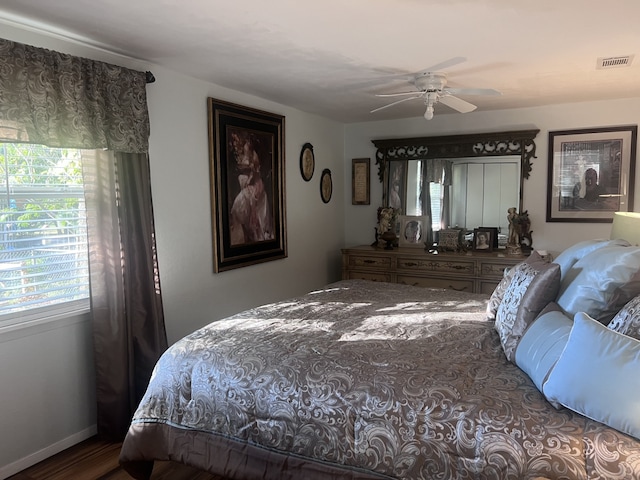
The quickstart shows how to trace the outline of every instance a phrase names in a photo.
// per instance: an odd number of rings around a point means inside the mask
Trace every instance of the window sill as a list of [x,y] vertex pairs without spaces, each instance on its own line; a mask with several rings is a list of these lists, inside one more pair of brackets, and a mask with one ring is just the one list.
[[12,315],[6,317],[13,317],[6,320],[0,315],[0,343],[13,340],[19,338],[39,334],[50,330],[67,327],[71,325],[88,321],[90,317],[90,308],[88,300],[82,300],[63,307],[54,307],[39,309],[37,313],[24,312],[21,316]]

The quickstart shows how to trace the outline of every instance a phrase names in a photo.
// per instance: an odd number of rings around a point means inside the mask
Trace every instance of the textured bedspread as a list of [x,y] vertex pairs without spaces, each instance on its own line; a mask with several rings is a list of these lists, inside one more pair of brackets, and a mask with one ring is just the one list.
[[295,299],[253,309],[206,326],[173,345],[159,361],[146,394],[136,412],[121,454],[122,464],[140,479],[146,474],[141,462],[156,459],[175,459],[233,478],[366,478],[425,479],[534,479],[638,478],[640,470],[640,442],[565,409],[555,410],[517,367],[506,361],[492,323],[484,321],[487,296],[362,281],[343,281]]

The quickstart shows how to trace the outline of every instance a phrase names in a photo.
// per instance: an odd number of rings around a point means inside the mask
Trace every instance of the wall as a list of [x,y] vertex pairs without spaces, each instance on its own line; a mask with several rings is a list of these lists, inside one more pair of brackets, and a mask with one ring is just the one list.
[[[163,297],[169,341],[173,341],[209,322],[250,307],[305,292],[340,277],[340,250],[342,246],[344,215],[342,202],[344,187],[342,172],[344,142],[342,125],[289,108],[165,71],[155,66],[152,71],[158,80],[147,88],[151,120],[150,155],[154,208]],[[209,170],[206,100],[209,96],[286,115],[286,190],[288,245],[289,258],[213,274],[210,209]],[[306,142],[313,143],[316,162],[314,175],[310,182],[305,182],[300,175],[299,158],[301,147]],[[324,204],[320,197],[319,182],[321,170],[328,167],[333,171],[334,192],[331,203]]]
[[[343,245],[344,231],[343,125],[272,102],[246,95],[151,65],[11,25],[3,25],[1,37],[37,46],[153,72],[157,80],[147,88],[151,128],[150,147],[151,179],[160,273],[168,338],[170,343],[210,322],[253,306],[297,295],[340,278],[340,249]],[[210,211],[208,140],[206,100],[209,96],[285,115],[285,175],[288,239],[288,258],[217,274],[213,273],[211,216]],[[95,433],[95,408],[90,328],[86,318],[59,321],[16,332],[0,331],[0,442],[0,480]],[[313,143],[316,161],[315,174],[309,183],[301,179],[298,154],[305,142]],[[333,198],[327,205],[320,200],[320,173],[325,167],[333,171]]]
[[[533,170],[529,179],[525,181],[523,203],[531,218],[534,248],[545,250],[555,254],[576,242],[588,238],[603,238],[609,236],[610,224],[584,223],[546,223],[548,136],[549,131],[636,124],[640,121],[640,98],[547,106],[543,107],[463,114],[436,115],[433,120],[427,121],[422,118],[352,124],[346,126],[345,161],[345,179],[350,177],[352,158],[371,158],[372,167],[371,206],[352,206],[350,187],[345,190],[345,246],[371,243],[374,239],[374,227],[376,223],[376,211],[382,199],[382,186],[378,180],[373,139],[413,137],[508,130],[539,129],[540,133],[536,136],[537,158],[533,160]],[[637,168],[635,180],[636,190],[634,211],[640,211],[640,168]]]
[[[1,35],[8,39],[153,72],[158,80],[147,88],[151,121],[150,156],[159,263],[168,336],[170,343],[204,324],[255,305],[295,295],[340,278],[340,247],[372,242],[378,204],[381,194],[372,139],[533,128],[540,128],[532,175],[525,185],[524,203],[531,216],[535,248],[558,251],[580,239],[608,236],[609,226],[598,224],[546,224],[547,131],[551,130],[638,123],[640,99],[634,99],[494,112],[439,115],[427,123],[423,118],[389,122],[370,122],[345,126],[274,103],[194,79],[161,68],[24,29],[3,25]],[[213,275],[211,236],[206,97],[210,96],[286,115],[286,193],[289,258]],[[0,331],[0,426],[0,479],[93,434],[95,416],[89,327],[85,318],[78,318],[10,334]],[[351,206],[351,158],[371,157],[372,166],[371,206]],[[298,163],[300,148],[306,142],[312,142],[316,158],[316,172],[310,183],[301,180]],[[319,194],[319,174],[325,167],[333,170],[334,194],[330,204],[322,204]]]

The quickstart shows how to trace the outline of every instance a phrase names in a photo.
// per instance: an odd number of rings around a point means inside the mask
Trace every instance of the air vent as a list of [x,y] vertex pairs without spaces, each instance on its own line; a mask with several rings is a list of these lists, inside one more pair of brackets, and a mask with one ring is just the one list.
[[629,66],[632,62],[634,55],[626,55],[628,56],[602,57],[597,59],[597,69],[606,69],[611,68],[624,67]]

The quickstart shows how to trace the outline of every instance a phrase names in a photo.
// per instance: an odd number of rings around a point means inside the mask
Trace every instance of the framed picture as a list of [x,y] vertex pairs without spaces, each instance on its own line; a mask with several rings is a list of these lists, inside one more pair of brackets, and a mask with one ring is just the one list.
[[370,158],[361,158],[359,159],[352,159],[352,205],[370,205]]
[[499,245],[499,228],[497,227],[488,227],[482,226],[484,227],[480,227],[483,231],[487,230],[491,231],[491,240],[492,249],[498,249]]
[[211,203],[213,238],[214,271],[218,272],[287,257],[287,246],[284,177],[284,138],[285,116],[275,114],[230,103],[212,98],[208,98]]
[[474,228],[473,245],[473,250],[481,252],[492,252],[494,243],[494,229],[488,228]]
[[328,203],[330,201],[332,194],[332,187],[333,189],[331,173],[330,169],[324,169],[321,175],[320,184],[320,190],[321,198],[324,203]]
[[313,147],[311,143],[305,143],[302,148],[300,155],[300,169],[302,178],[306,181],[310,181],[313,175],[315,167],[315,158],[313,150]]
[[547,222],[611,222],[615,211],[630,211],[633,207],[633,200],[636,158],[637,125],[610,127],[576,130],[555,131],[549,132],[549,157],[547,203]]
[[399,230],[398,237],[398,242],[399,246],[419,247],[424,248],[427,237],[429,225],[429,216],[405,216],[401,215],[398,219]]

